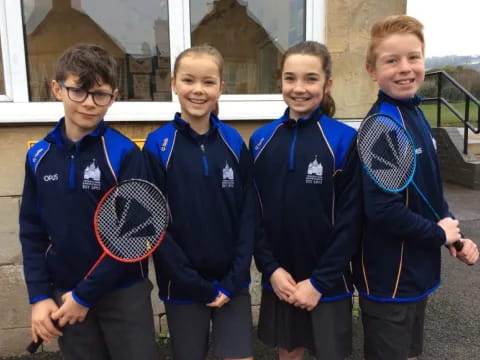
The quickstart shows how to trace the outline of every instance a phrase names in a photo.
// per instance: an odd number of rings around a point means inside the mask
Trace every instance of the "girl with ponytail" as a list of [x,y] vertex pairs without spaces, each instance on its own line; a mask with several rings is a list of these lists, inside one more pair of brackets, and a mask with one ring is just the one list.
[[355,150],[355,130],[344,124],[331,118],[335,111],[335,104],[330,94],[332,66],[329,52],[324,45],[312,40],[295,45],[286,51],[281,63],[281,83],[283,99],[288,107],[282,117],[258,129],[250,138],[250,149],[254,162],[254,179],[259,199],[255,261],[262,275],[263,288],[258,329],[259,338],[266,344],[279,349],[279,359],[303,359],[305,349],[318,359],[341,360],[350,355],[352,334],[351,313],[353,288],[349,265],[350,259],[358,246],[361,223],[361,194],[360,169]]

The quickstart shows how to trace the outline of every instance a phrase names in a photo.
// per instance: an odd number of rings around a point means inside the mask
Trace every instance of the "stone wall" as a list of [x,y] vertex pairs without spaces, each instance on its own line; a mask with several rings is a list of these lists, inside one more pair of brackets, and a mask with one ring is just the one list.
[[337,107],[336,116],[340,118],[362,118],[368,110],[376,96],[378,89],[375,83],[369,78],[365,68],[365,57],[370,34],[370,28],[373,23],[386,16],[396,14],[404,14],[406,10],[406,0],[389,0],[383,1],[367,0],[363,1],[353,0],[333,0],[327,2],[327,17],[326,44],[331,52],[333,63],[333,94]]
[[37,139],[40,135],[46,131],[47,127],[36,127],[0,126],[0,189],[0,286],[1,291],[0,300],[0,355],[18,354],[24,351],[25,347],[31,339],[30,324],[30,306],[28,303],[24,282],[20,244],[18,240],[18,217],[24,170],[24,162],[27,140]]

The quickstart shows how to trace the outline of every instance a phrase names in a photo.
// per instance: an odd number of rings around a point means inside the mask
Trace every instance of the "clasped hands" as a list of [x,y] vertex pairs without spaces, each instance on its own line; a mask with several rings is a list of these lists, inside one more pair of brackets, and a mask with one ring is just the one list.
[[297,307],[310,311],[314,309],[318,303],[322,295],[319,291],[314,288],[309,279],[306,279],[297,283],[290,274],[284,269],[280,267],[273,272],[270,278],[273,290],[280,300],[287,302]]
[[54,300],[50,298],[45,299],[33,304],[32,309],[31,329],[32,333],[32,337],[35,342],[40,338],[48,342],[63,335],[61,328],[68,324],[72,325],[78,322],[83,322],[87,315],[89,309],[79,304],[74,300],[71,292],[68,292],[62,295],[62,304],[59,308]]

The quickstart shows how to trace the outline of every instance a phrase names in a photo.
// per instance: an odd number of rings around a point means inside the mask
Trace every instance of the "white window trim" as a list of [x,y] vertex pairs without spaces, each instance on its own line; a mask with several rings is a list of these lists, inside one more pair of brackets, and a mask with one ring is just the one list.
[[1,46],[0,50],[1,52],[0,56],[2,56],[3,67],[0,71],[3,71],[3,79],[4,83],[5,93],[0,94],[0,101],[7,101],[11,100],[11,82],[10,71],[8,50],[6,34],[5,6],[4,1],[0,0],[0,40]]
[[0,50],[2,55],[3,67],[3,78],[5,93],[0,94],[0,101],[10,101],[13,99],[12,94],[12,80],[10,66],[10,59],[8,42],[7,33],[6,12],[6,8],[5,0],[0,0],[0,34],[1,46]]
[[[0,123],[48,123],[56,121],[63,113],[62,103],[56,102],[28,102],[28,88],[21,8],[21,0],[0,0],[0,5],[5,4],[0,9],[0,24],[6,24],[0,30],[2,37],[2,49],[5,73],[7,96],[0,97]],[[219,102],[220,110],[220,117],[225,120],[241,120],[274,119],[279,117],[283,112],[285,105],[280,94],[250,94],[246,95],[222,95]],[[172,102],[115,102],[109,110],[105,120],[114,121],[167,121],[172,119],[175,111],[179,111],[178,101],[172,92]],[[169,6],[171,66],[173,67],[173,59],[184,49],[190,47],[190,23],[189,0],[169,1]],[[323,42],[325,38],[326,14],[326,0],[306,0],[306,39]]]

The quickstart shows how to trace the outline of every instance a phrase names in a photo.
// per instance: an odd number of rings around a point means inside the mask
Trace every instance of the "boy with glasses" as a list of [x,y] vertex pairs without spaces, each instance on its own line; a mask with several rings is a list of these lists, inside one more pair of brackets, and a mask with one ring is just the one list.
[[71,47],[60,58],[56,67],[56,75],[51,84],[54,96],[63,103],[65,115],[48,135],[32,147],[27,154],[25,179],[20,216],[20,238],[23,253],[25,278],[32,310],[31,328],[34,341],[58,339],[64,359],[158,359],[150,295],[152,286],[147,276],[147,262],[125,264],[106,257],[89,272],[103,252],[94,235],[93,218],[97,204],[107,190],[122,180],[144,177],[142,155],[137,146],[123,135],[106,125],[103,118],[118,95],[116,61],[105,50],[95,45],[85,44]]

